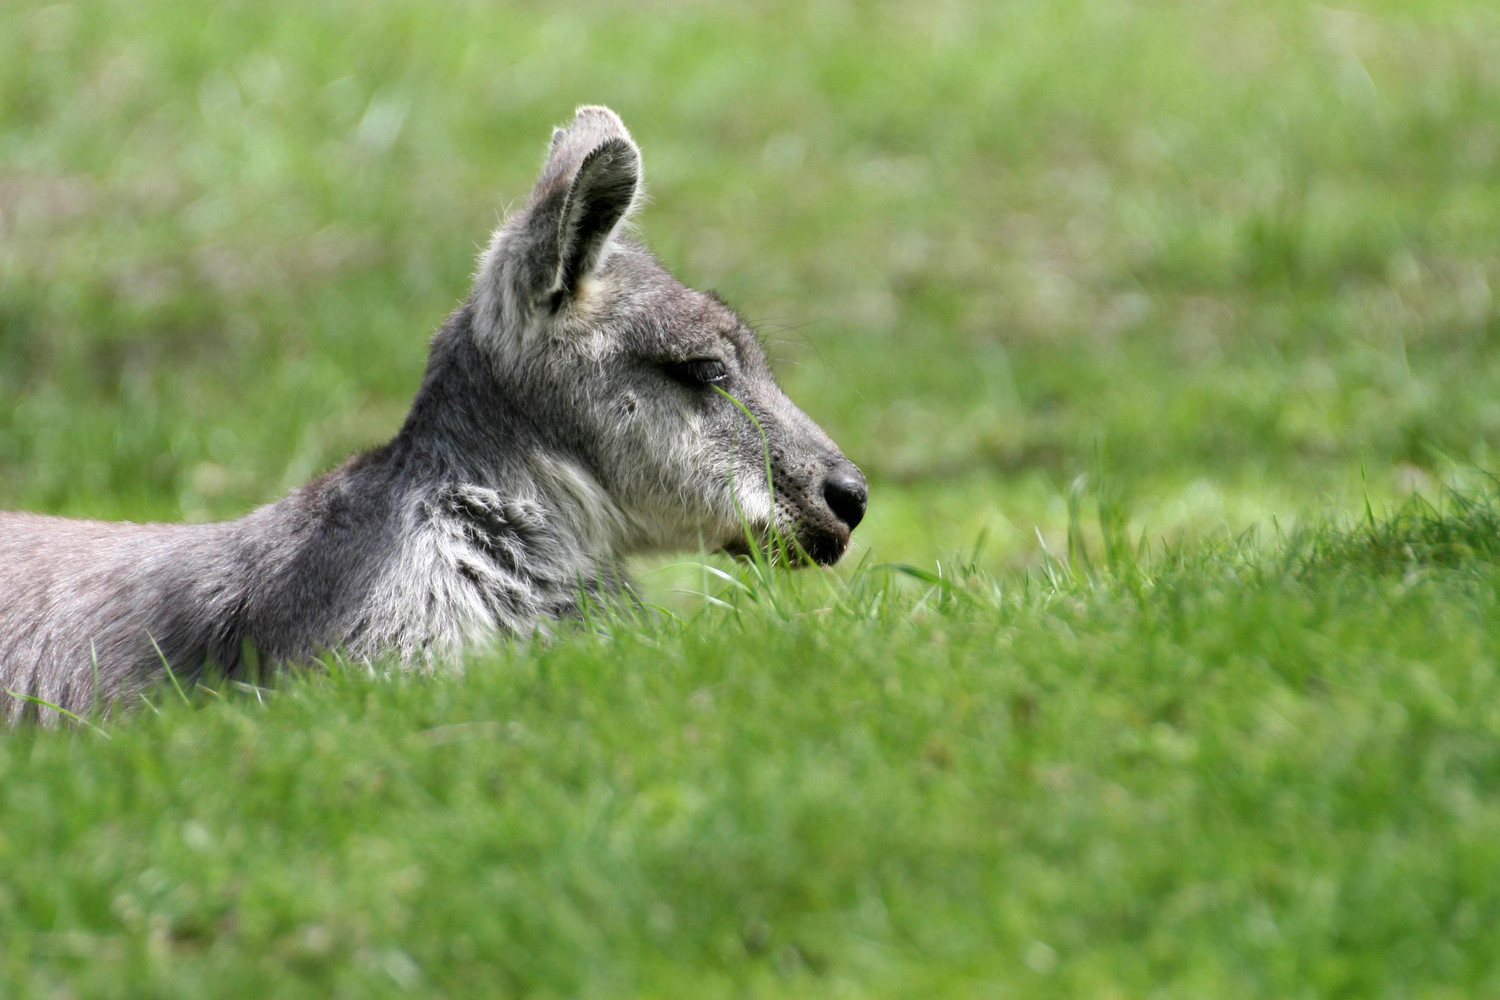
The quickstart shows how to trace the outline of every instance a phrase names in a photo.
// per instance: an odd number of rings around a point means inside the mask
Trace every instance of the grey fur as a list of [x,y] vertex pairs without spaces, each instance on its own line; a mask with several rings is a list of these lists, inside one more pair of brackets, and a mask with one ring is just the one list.
[[[237,521],[202,525],[104,523],[0,512],[0,688],[81,712],[128,697],[164,678],[166,661],[180,680],[192,680],[209,664],[236,676],[259,664],[304,661],[335,648],[360,661],[390,655],[415,668],[429,667],[477,637],[530,632],[576,612],[583,593],[614,594],[623,586],[622,560],[631,553],[700,546],[740,553],[779,534],[817,562],[837,561],[864,509],[865,482],[825,434],[780,392],[753,332],[715,296],[681,286],[645,249],[616,232],[640,196],[640,153],[623,125],[608,108],[583,107],[569,126],[555,132],[542,174],[525,207],[500,227],[482,256],[470,297],[433,336],[425,379],[396,438]],[[725,394],[682,375],[693,358],[722,362]],[[34,701],[0,694],[0,713],[12,720],[36,709]]]

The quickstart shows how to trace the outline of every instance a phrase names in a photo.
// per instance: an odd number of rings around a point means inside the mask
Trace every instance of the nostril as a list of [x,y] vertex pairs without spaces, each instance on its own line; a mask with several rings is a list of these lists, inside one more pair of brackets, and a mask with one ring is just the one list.
[[863,475],[851,464],[846,463],[833,470],[825,481],[823,493],[826,502],[834,514],[852,530],[859,524],[863,517],[867,506],[867,487]]

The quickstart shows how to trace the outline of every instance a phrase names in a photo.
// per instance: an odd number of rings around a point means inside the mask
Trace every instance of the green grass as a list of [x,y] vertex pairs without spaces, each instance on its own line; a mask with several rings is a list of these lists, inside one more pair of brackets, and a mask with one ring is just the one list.
[[546,646],[498,647],[437,678],[371,678],[345,667],[253,691],[157,692],[154,706],[100,726],[0,733],[0,993],[9,996],[1106,996],[1473,996],[1499,993],[1496,657],[1500,511],[1483,469],[1500,468],[1500,9],[1482,0],[1367,0],[1355,4],[1064,2],[565,4],[100,2],[0,10],[0,506],[96,517],[199,520],[236,516],[395,431],[420,375],[427,334],[464,293],[477,245],[533,180],[549,129],[585,101],[617,107],[643,147],[651,199],[638,219],[645,238],[687,282],[720,290],[762,329],[789,392],[871,476],[872,504],[849,569],[768,577],[726,564],[640,567],[657,620],[605,622]]
[[1499,504],[1457,500],[1352,528],[1164,552],[1140,563],[1115,524],[1112,549],[1006,578],[959,566],[937,583],[870,567],[838,586],[816,576],[746,578],[687,622],[623,623],[539,647],[475,654],[459,678],[388,678],[340,668],[256,692],[201,692],[185,703],[169,685],[129,721],[67,733],[21,730],[0,744],[0,925],[8,929],[0,970],[18,996],[76,995],[239,996],[531,995],[554,996],[1478,996],[1500,989],[1500,674]]

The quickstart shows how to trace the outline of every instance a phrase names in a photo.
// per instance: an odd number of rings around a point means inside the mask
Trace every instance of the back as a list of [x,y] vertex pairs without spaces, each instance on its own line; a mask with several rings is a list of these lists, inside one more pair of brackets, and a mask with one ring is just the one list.
[[[194,525],[113,523],[0,512],[0,689],[50,702],[76,711],[140,689],[160,674],[162,657],[173,663],[223,662],[238,653],[238,638],[233,633],[244,598],[213,558],[223,552],[229,529],[227,524]],[[15,718],[25,711],[26,701],[0,696],[0,716]],[[93,690],[97,672],[100,691]]]

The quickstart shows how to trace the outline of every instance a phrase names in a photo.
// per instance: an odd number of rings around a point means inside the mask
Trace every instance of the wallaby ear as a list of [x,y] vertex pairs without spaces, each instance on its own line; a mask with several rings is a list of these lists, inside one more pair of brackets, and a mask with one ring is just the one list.
[[635,204],[640,188],[640,153],[617,114],[601,106],[580,106],[571,125],[554,131],[544,169],[524,209],[497,231],[481,264],[478,292],[483,300],[494,296],[525,316],[535,310],[557,311],[575,296],[580,280],[595,270],[606,258],[613,233]]

